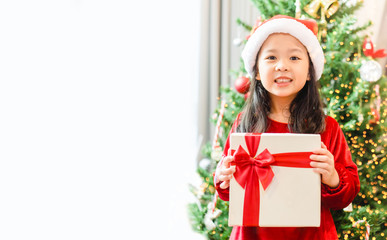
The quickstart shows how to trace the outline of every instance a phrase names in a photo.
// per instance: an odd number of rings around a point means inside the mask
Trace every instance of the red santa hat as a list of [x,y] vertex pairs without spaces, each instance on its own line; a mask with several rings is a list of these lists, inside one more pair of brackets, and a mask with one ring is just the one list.
[[318,27],[316,21],[310,20],[297,19],[283,15],[277,15],[262,23],[249,38],[242,53],[242,56],[246,70],[251,77],[253,77],[253,72],[256,61],[257,55],[264,41],[273,33],[287,33],[298,39],[306,48],[313,64],[316,80],[319,80],[322,74],[324,66],[324,54],[317,37]]

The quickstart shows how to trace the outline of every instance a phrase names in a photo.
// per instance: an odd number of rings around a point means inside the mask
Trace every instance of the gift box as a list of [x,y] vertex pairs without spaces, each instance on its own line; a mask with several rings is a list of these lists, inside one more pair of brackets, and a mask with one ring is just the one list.
[[313,151],[321,147],[321,138],[319,134],[266,133],[261,134],[247,133],[232,133],[230,140],[231,153],[235,156],[232,164],[236,166],[236,171],[230,182],[229,209],[229,226],[291,227],[320,227],[321,195],[321,179],[320,174],[314,172],[310,165],[309,157]]

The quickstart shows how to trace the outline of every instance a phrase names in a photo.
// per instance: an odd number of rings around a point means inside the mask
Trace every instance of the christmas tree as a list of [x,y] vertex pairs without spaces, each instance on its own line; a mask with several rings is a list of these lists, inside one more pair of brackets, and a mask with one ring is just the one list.
[[[387,56],[382,49],[376,50],[368,35],[367,29],[372,23],[368,23],[363,26],[355,26],[356,20],[353,12],[361,7],[362,1],[286,0],[251,0],[261,13],[254,26],[237,19],[237,23],[246,30],[247,37],[263,21],[277,14],[288,15],[293,17],[315,19],[319,25],[319,41],[323,48],[326,61],[323,74],[319,82],[321,95],[323,99],[326,114],[336,119],[345,134],[349,146],[351,150],[353,161],[357,164],[361,186],[361,190],[350,206],[343,210],[332,211],[339,239],[387,239],[387,206],[386,202],[387,194],[386,174],[387,170],[386,152],[387,148],[386,140],[387,90],[386,77],[382,73],[382,69],[379,63],[373,59]],[[190,186],[192,192],[199,201],[189,204],[190,221],[194,230],[205,235],[209,239],[228,239],[232,228],[228,226],[228,203],[217,198],[212,175],[221,156],[222,150],[231,126],[237,115],[243,107],[245,99],[244,95],[249,86],[249,81],[241,61],[241,67],[232,73],[235,83],[235,89],[225,86],[221,90],[218,107],[210,121],[217,125],[214,139],[203,148],[203,158],[200,162],[197,171],[202,180],[200,187]]]

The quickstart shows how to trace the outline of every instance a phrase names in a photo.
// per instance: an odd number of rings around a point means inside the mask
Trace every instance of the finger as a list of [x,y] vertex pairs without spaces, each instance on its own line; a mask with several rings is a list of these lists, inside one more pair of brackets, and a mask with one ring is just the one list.
[[231,147],[230,149],[229,147],[227,156],[232,156],[231,151]]
[[220,181],[228,181],[234,176],[231,174],[229,175],[221,175],[218,177]]
[[214,179],[215,181],[215,185],[219,183],[220,181],[219,176],[221,175],[215,175]]
[[328,171],[333,168],[334,167],[332,167],[328,164],[327,163],[315,162],[311,162],[310,165],[311,167],[316,168],[323,169]]
[[234,161],[234,157],[232,156],[226,156],[224,159],[225,162],[229,162]]
[[322,142],[321,141],[321,146],[323,149],[327,149],[326,145]]
[[226,179],[225,180],[226,176],[227,175],[219,175],[218,178],[219,181],[225,181]]
[[314,151],[312,155],[315,155],[326,156],[333,161],[334,158],[331,152],[328,151],[330,150],[322,149],[323,148],[319,149],[315,151]]
[[325,176],[329,174],[329,172],[327,170],[319,168],[313,168],[313,172],[320,174],[323,176]]
[[231,166],[230,168],[222,169],[221,169],[220,173],[223,175],[227,175],[232,174],[236,171],[235,166]]
[[234,162],[234,157],[232,156],[228,156],[224,158],[223,162],[223,166],[225,166],[227,168],[231,167],[230,166],[230,164],[233,160]]
[[312,152],[315,154],[324,155],[328,155],[330,153],[327,149],[321,148],[317,149]]
[[318,155],[312,154],[311,156],[310,154],[310,159],[314,161],[325,162],[331,162],[330,159],[330,157],[326,155]]
[[229,187],[229,181],[225,181],[220,184],[220,188],[225,189]]

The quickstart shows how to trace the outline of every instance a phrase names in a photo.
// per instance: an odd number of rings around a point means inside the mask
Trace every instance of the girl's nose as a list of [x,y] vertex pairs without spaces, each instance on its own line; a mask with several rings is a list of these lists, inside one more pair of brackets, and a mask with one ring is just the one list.
[[279,60],[276,65],[275,70],[278,71],[288,71],[288,68],[286,62],[283,60]]

